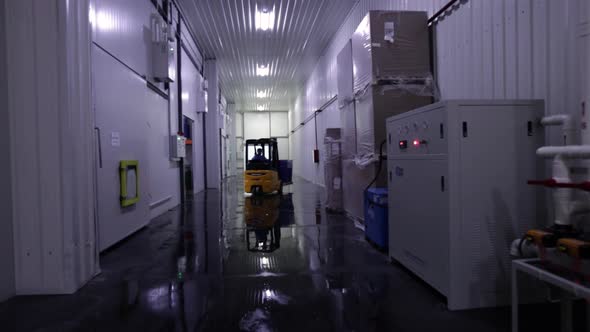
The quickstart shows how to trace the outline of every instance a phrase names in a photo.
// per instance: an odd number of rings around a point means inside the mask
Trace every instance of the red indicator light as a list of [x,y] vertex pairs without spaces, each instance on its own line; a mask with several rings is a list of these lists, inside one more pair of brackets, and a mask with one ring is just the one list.
[[420,141],[418,140],[414,140],[413,143],[414,146],[419,146],[420,145]]
[[399,149],[401,150],[403,150],[407,149],[408,145],[408,144],[407,140],[401,140],[403,141],[399,141]]

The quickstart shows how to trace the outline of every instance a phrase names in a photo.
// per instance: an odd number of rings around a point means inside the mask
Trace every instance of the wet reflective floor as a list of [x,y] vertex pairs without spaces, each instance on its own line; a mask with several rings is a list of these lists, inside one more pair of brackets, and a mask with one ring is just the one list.
[[[0,330],[5,331],[508,331],[510,320],[508,308],[450,312],[445,309],[444,298],[400,266],[395,264],[365,241],[363,232],[356,228],[353,222],[341,215],[326,213],[322,205],[322,189],[301,179],[287,187],[283,196],[244,197],[240,182],[233,180],[225,183],[222,191],[207,191],[190,198],[183,212],[180,206],[153,220],[149,226],[101,255],[101,273],[74,295],[17,297],[0,304]],[[537,315],[554,308],[543,307],[533,313]],[[546,328],[556,327],[553,321],[540,326]]]

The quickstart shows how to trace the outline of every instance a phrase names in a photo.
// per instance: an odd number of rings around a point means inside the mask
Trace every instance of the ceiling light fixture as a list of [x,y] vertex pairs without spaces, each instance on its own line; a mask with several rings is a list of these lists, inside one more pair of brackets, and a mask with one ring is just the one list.
[[261,31],[271,30],[274,28],[275,20],[275,14],[274,5],[271,9],[262,7],[264,8],[259,9],[257,4],[256,8],[255,19],[255,26],[257,30],[263,30]]
[[266,109],[267,108],[263,105],[257,105],[257,111],[265,111]]
[[261,65],[257,65],[256,70],[256,75],[259,76],[268,76],[270,71],[270,69],[268,65],[267,66]]
[[258,98],[267,98],[268,96],[268,94],[266,90],[258,90],[256,95],[257,95]]

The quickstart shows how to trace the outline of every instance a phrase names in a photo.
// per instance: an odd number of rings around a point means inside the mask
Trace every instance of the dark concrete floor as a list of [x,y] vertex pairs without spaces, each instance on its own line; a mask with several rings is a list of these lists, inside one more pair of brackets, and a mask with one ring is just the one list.
[[[253,200],[244,197],[239,183],[235,180],[227,182],[222,191],[208,191],[190,198],[184,212],[179,208],[172,210],[153,221],[148,227],[101,255],[102,273],[74,295],[17,297],[0,304],[0,331],[11,331],[508,331],[510,320],[508,308],[450,312],[445,309],[444,298],[400,266],[391,263],[387,257],[370,246],[351,221],[340,215],[327,214],[322,206],[320,190],[312,184],[299,180],[287,188],[283,197],[271,196]],[[522,318],[528,330],[545,331],[558,329],[554,307],[544,306],[523,311]]]

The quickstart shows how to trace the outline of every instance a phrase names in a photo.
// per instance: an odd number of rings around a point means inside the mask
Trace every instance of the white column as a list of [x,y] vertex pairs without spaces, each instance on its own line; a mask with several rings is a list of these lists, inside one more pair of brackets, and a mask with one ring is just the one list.
[[8,106],[13,208],[15,279],[16,294],[73,293],[98,272],[98,255],[95,244],[95,204],[93,122],[90,98],[90,51],[89,0],[20,0],[5,2],[5,29],[7,57]]
[[237,147],[236,132],[235,128],[236,124],[236,105],[232,103],[228,103],[227,110],[228,114],[230,117],[230,122],[229,126],[225,126],[229,136],[229,149],[230,153],[229,158],[230,167],[229,165],[230,176],[236,175],[237,167]]
[[[579,0],[579,6],[574,14],[572,14],[571,20],[577,22],[577,29],[573,33],[577,30],[578,46],[579,75],[578,80],[580,87],[581,85],[579,99],[585,106],[585,114],[582,114],[581,121],[582,126],[581,135],[582,144],[586,145],[590,144],[590,62],[588,58],[590,55],[590,24],[590,3],[586,0]],[[576,12],[578,14],[577,21],[575,16]],[[577,87],[578,83],[573,85]],[[580,114],[579,111],[574,114]],[[580,110],[581,106],[577,109]]]
[[220,130],[221,126],[218,106],[219,98],[218,71],[216,60],[207,60],[204,65],[205,77],[208,82],[208,95],[207,104],[208,110],[206,116],[205,126],[206,136],[206,167],[207,189],[219,189],[221,182],[221,151]]
[[[8,113],[4,111],[0,111],[0,152],[3,160],[0,164],[0,268],[0,301],[14,295],[14,250],[13,239],[12,216],[11,177],[9,121]],[[3,31],[0,35],[0,77],[6,77],[6,55],[5,34]],[[4,79],[0,79],[0,110],[5,110],[7,107],[7,81]],[[0,0],[0,22],[4,22],[4,18],[5,0]],[[5,32],[5,25],[0,23],[0,29]]]

